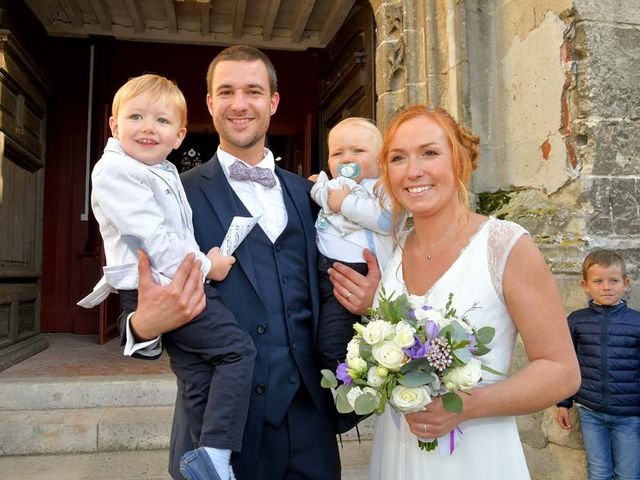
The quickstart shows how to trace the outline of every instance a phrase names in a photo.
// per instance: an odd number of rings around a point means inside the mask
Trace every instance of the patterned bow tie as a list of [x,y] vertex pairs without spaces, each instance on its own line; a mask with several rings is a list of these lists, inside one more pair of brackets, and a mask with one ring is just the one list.
[[249,167],[241,161],[237,160],[229,166],[229,177],[235,180],[242,181],[249,180],[260,184],[266,187],[271,188],[275,187],[276,183],[273,171],[266,168],[256,167]]

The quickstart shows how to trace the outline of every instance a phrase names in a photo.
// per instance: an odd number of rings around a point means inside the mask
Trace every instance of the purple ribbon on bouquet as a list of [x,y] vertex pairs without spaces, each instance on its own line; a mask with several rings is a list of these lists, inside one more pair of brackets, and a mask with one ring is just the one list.
[[438,442],[438,451],[440,456],[445,456],[453,454],[456,446],[456,442],[461,441],[463,433],[461,428],[458,426],[446,435],[440,438]]

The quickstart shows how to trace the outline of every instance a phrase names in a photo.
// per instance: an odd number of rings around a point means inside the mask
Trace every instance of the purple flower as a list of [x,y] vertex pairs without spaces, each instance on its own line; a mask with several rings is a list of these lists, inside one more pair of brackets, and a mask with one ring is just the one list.
[[414,343],[411,347],[407,348],[403,348],[404,353],[412,359],[421,358],[425,356],[428,350],[428,341],[424,344],[420,341],[419,337],[414,335]]
[[352,380],[347,371],[348,367],[346,363],[340,363],[337,368],[336,371],[336,378],[341,381],[342,381],[344,385],[351,385],[352,381]]
[[440,329],[439,325],[435,322],[431,320],[428,320],[425,326],[425,333],[427,338],[433,338],[437,336],[440,330]]
[[408,314],[409,318],[413,319],[417,318],[415,316],[415,310],[412,308],[410,308],[408,312]]
[[477,340],[474,334],[468,334],[467,337],[467,341],[469,341],[469,346],[468,344],[467,348],[471,353],[475,353],[477,350]]

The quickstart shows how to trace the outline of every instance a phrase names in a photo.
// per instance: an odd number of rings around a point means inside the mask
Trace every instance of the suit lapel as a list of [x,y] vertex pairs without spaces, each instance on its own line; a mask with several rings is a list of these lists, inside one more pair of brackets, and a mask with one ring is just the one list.
[[[206,164],[210,166],[204,170],[202,176],[202,182],[200,187],[204,195],[207,199],[214,214],[218,219],[223,230],[223,236],[228,230],[234,216],[238,215],[245,216],[248,214],[239,212],[237,206],[240,201],[236,196],[228,181],[216,156],[214,156],[211,161]],[[249,249],[248,243],[244,240],[234,253],[237,262],[240,266],[249,280],[258,297],[260,297],[257,281],[254,268]]]

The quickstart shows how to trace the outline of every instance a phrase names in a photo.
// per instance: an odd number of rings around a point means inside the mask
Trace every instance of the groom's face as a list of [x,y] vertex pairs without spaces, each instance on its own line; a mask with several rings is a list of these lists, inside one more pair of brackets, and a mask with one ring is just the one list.
[[279,94],[275,92],[271,94],[267,69],[262,61],[233,61],[227,60],[217,64],[213,73],[207,101],[207,105],[216,130],[220,136],[220,148],[250,164],[256,164],[263,158],[265,138],[271,116],[276,112],[279,101]]

